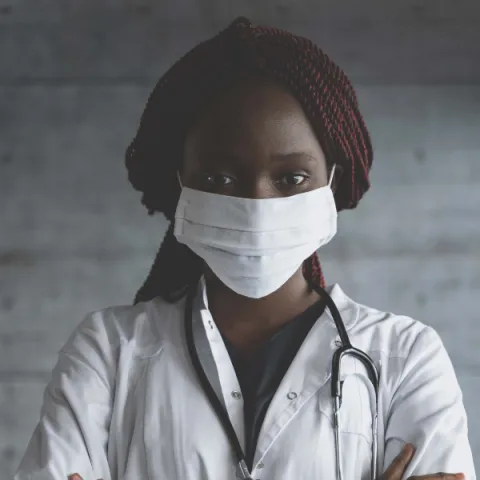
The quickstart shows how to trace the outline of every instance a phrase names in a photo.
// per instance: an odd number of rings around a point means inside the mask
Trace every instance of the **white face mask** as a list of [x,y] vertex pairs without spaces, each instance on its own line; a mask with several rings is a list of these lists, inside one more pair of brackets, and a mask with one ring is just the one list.
[[314,190],[287,197],[258,199],[248,199],[210,193],[183,187],[175,214],[174,234],[178,241],[186,245],[204,260],[217,277],[232,290],[241,295],[252,298],[262,298],[274,292],[289,280],[307,258],[333,238],[337,230],[337,212],[331,185],[334,167],[328,185]]

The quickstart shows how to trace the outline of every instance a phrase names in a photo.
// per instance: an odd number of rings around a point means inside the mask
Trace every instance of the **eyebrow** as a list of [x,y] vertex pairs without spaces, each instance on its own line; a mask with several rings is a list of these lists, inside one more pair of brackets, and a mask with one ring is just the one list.
[[[275,153],[270,156],[272,160],[277,161],[286,161],[298,158],[306,159],[307,161],[316,163],[320,160],[312,154],[308,152],[304,151],[294,151],[296,152],[280,153]],[[226,152],[215,151],[204,154],[204,158],[214,162],[219,159],[229,158],[233,160],[242,160],[243,156],[234,152]]]
[[278,154],[274,154],[270,157],[275,160],[283,161],[300,157],[305,159],[311,162],[317,162],[320,160],[316,158],[310,153],[302,151],[298,151],[296,152],[282,153]]

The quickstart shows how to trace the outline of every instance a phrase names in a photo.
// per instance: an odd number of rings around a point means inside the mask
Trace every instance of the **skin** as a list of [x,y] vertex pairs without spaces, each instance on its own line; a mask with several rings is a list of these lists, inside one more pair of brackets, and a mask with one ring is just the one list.
[[[223,92],[195,124],[186,137],[183,168],[181,174],[182,185],[192,188],[218,194],[256,199],[282,197],[309,191],[327,185],[329,173],[325,156],[299,102],[281,87],[260,79],[247,79]],[[236,347],[245,356],[250,356],[279,328],[319,299],[315,292],[310,292],[301,268],[277,291],[261,299],[253,299],[237,294],[226,286],[205,266],[209,306],[219,329]]]

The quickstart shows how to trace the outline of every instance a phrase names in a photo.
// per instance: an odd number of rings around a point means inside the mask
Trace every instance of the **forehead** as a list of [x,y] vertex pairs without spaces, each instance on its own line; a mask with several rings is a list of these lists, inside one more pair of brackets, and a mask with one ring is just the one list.
[[303,151],[314,156],[321,155],[321,149],[314,132],[300,103],[285,87],[265,79],[247,78],[234,84],[219,94],[201,114],[187,135],[186,150],[186,158],[216,151],[234,153],[239,156],[250,156],[280,155],[296,151]]

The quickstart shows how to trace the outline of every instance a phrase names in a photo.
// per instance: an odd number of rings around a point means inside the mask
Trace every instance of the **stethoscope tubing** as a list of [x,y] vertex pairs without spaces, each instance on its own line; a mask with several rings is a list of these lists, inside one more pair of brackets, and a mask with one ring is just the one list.
[[[311,287],[325,300],[334,322],[342,345],[333,353],[332,362],[331,393],[334,410],[334,426],[337,479],[343,480],[343,473],[341,467],[341,460],[342,456],[340,434],[339,416],[342,400],[341,364],[344,357],[350,355],[358,359],[365,367],[375,391],[375,411],[372,423],[372,480],[376,480],[377,472],[377,462],[378,440],[377,436],[379,375],[378,371],[372,359],[364,352],[352,346],[343,321],[339,311],[330,295],[321,287],[317,285]],[[223,427],[232,447],[244,480],[253,480],[246,464],[244,453],[227,412],[210,383],[203,368],[196,349],[193,334],[193,303],[196,290],[195,286],[191,286],[188,290],[186,300],[184,317],[186,344],[191,361],[200,383]]]

